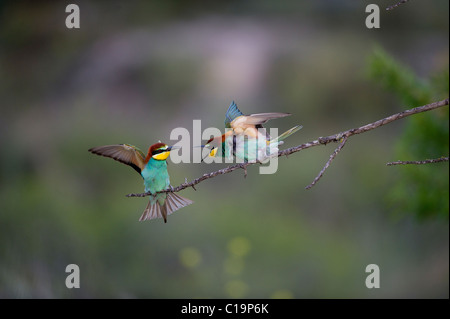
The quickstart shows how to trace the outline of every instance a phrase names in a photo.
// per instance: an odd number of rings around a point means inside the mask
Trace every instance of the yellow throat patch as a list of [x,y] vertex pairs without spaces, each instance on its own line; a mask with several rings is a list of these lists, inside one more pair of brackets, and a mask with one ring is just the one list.
[[211,157],[215,157],[217,153],[218,149],[217,147],[215,148],[213,148],[210,152],[209,156]]
[[170,151],[165,151],[167,152],[163,152],[158,154],[153,155],[152,158],[154,158],[156,160],[165,160],[169,157],[170,153]]

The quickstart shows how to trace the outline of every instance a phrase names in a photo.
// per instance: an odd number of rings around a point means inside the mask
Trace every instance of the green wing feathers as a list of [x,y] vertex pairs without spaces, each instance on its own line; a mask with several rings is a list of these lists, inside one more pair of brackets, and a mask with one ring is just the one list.
[[230,123],[235,119],[240,116],[242,116],[244,115],[238,108],[235,102],[233,100],[226,113],[225,123],[225,127],[228,128],[229,128],[231,127]]

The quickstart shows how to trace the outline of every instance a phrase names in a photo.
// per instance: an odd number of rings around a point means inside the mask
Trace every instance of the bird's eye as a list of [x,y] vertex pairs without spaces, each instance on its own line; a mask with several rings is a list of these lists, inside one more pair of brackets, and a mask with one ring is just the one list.
[[159,149],[158,149],[153,152],[154,156],[156,154],[158,154],[162,153],[166,151],[166,149],[161,149],[163,148]]

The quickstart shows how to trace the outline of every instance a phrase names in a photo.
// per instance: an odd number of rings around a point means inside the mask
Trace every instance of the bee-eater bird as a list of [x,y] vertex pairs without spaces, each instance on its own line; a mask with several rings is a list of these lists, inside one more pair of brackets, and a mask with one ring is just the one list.
[[92,148],[88,150],[95,154],[108,157],[130,166],[138,172],[144,180],[145,192],[150,192],[156,195],[151,195],[147,206],[139,220],[142,221],[157,218],[163,218],[165,223],[167,222],[167,216],[179,209],[193,203],[193,201],[171,192],[167,193],[154,193],[167,189],[170,185],[170,180],[168,172],[166,159],[170,154],[172,147],[160,142],[150,146],[146,156],[140,149],[132,145],[126,144],[107,145]]
[[278,153],[278,146],[284,143],[284,139],[298,131],[303,126],[299,125],[292,128],[275,138],[273,138],[267,133],[262,125],[271,119],[275,119],[290,116],[290,113],[261,113],[248,115],[244,115],[238,108],[234,100],[230,105],[226,113],[225,120],[225,126],[228,130],[225,134],[209,139],[203,147],[210,149],[209,156],[215,157],[219,149],[221,148],[220,156],[227,158],[234,156],[246,162],[253,162],[257,160],[263,160]]

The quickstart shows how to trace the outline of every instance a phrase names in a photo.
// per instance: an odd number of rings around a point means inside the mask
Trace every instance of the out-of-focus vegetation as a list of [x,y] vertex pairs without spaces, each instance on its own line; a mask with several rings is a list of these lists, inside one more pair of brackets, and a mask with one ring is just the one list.
[[[125,198],[125,194],[143,191],[142,180],[132,169],[113,160],[92,155],[87,150],[93,146],[127,142],[144,149],[160,139],[169,144],[172,128],[184,127],[192,132],[192,119],[202,119],[202,127],[223,127],[224,113],[233,99],[244,113],[289,112],[294,115],[267,123],[283,131],[299,123],[304,128],[286,140],[285,148],[367,123],[405,109],[448,96],[448,76],[438,75],[448,67],[448,1],[413,1],[388,13],[382,10],[381,29],[371,31],[364,26],[366,1],[264,2],[182,3],[174,1],[79,1],[82,28],[72,31],[65,27],[65,3],[50,1],[9,1],[0,3],[0,194],[0,298],[75,298],[109,297],[120,298],[247,298],[448,297],[449,250],[448,241],[448,216],[448,201],[448,163],[422,167],[385,167],[386,161],[420,159],[448,154],[448,119],[448,107],[393,123],[351,139],[314,189],[304,190],[327,161],[334,145],[314,148],[281,159],[275,175],[258,175],[258,167],[249,167],[246,180],[239,171],[206,181],[180,193],[196,202],[170,216],[166,225],[160,220],[138,223],[148,198]],[[226,165],[168,163],[173,186]],[[81,268],[81,289],[66,289],[66,265],[74,263]],[[365,286],[367,264],[379,264],[382,288],[369,290]],[[376,52],[372,68],[377,84],[367,79],[367,57],[373,55],[374,42],[389,53]],[[390,84],[381,79],[387,74],[397,80]],[[394,220],[393,213],[400,211],[404,217]],[[415,215],[430,217],[421,222]],[[446,193],[429,193],[434,188]]]
[[[391,204],[397,207],[397,212],[402,214],[413,213],[421,218],[426,217],[440,216],[448,220],[449,212],[449,196],[448,163],[443,164],[416,166],[397,167],[399,171],[398,178],[388,196]],[[388,90],[396,93],[402,103],[411,107],[423,105],[449,97],[449,76],[448,67],[431,75],[429,80],[424,80],[417,77],[414,72],[396,61],[381,49],[377,48],[371,57],[369,70],[374,82],[381,84]],[[449,155],[449,110],[447,106],[433,112],[419,114],[408,119],[408,123],[396,146],[395,157],[404,160],[418,160],[432,158],[437,158]]]

